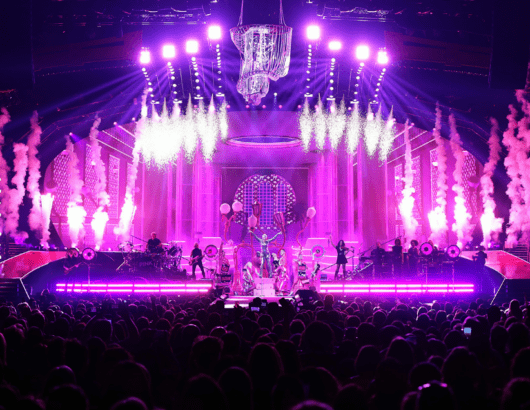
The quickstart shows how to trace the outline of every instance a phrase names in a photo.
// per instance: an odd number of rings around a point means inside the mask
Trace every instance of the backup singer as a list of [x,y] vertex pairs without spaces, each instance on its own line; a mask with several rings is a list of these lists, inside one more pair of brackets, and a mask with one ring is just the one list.
[[350,249],[345,246],[345,242],[341,239],[336,246],[333,244],[333,240],[331,234],[329,238],[332,246],[336,249],[337,253],[337,257],[336,264],[337,266],[335,271],[334,280],[337,280],[340,268],[342,266],[343,273],[343,277],[347,276],[346,275],[346,270],[347,258],[346,256]]
[[268,241],[266,233],[265,235],[264,233],[260,239],[251,229],[250,232],[256,239],[260,243],[261,247],[261,257],[260,278],[264,277],[263,276],[263,270],[265,263],[269,276],[272,277],[273,273],[272,262],[271,258],[272,258],[268,248],[269,243],[273,241],[282,232],[279,232]]
[[203,279],[205,279],[205,271],[202,262],[202,260],[204,256],[201,249],[199,248],[199,244],[195,242],[194,247],[194,248],[191,253],[190,258],[190,263],[192,267],[192,279],[195,280],[196,278],[195,272],[198,265],[200,269],[201,270]]

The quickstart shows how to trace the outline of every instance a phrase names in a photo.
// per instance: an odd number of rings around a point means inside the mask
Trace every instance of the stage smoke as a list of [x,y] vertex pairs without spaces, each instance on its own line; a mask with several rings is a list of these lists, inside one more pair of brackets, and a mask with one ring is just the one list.
[[81,193],[84,183],[80,176],[79,168],[78,167],[79,161],[74,149],[74,145],[68,136],[66,138],[66,150],[69,158],[68,163],[68,178],[70,190],[70,198],[67,207],[67,215],[71,245],[71,247],[77,247],[78,245],[84,237],[84,225],[86,214],[86,212],[82,205],[82,198]]
[[36,110],[30,120],[31,128],[27,143],[28,149],[28,174],[27,189],[29,197],[32,199],[32,207],[28,218],[28,222],[30,229],[36,232],[41,240],[41,245],[47,245],[47,241],[42,240],[45,231],[48,231],[49,226],[46,223],[46,219],[43,214],[41,200],[41,195],[39,187],[39,181],[41,176],[40,171],[40,161],[37,157],[42,131],[38,123],[38,115]]
[[4,157],[3,156],[2,149],[5,142],[4,137],[2,133],[3,127],[10,121],[10,117],[8,112],[6,108],[1,108],[0,113],[0,232],[2,232],[4,227],[5,220],[7,216],[9,208],[9,199],[10,191],[8,183],[8,173],[10,170]]
[[23,200],[25,193],[24,183],[28,166],[28,147],[23,144],[17,143],[13,145],[15,157],[14,160],[14,168],[15,174],[11,181],[15,188],[11,189],[9,195],[9,200],[7,216],[6,215],[5,229],[6,233],[11,235],[14,240],[17,244],[22,244],[29,235],[25,232],[18,232],[19,214],[19,208]]
[[346,132],[347,140],[347,152],[352,156],[356,151],[359,143],[362,127],[363,129],[363,124],[359,109],[359,104],[355,102],[353,111],[349,118],[347,122],[347,128]]
[[50,233],[49,228],[51,220],[51,214],[54,198],[54,196],[50,193],[45,194],[41,196],[42,222],[42,236],[40,240],[40,243],[46,250],[49,246],[48,242],[50,238]]
[[187,160],[190,164],[194,157],[198,138],[193,109],[192,101],[191,96],[188,101],[185,117],[183,123],[183,129],[185,137],[184,142],[184,148]]
[[302,112],[299,117],[299,121],[300,135],[303,150],[307,153],[309,150],[310,145],[312,136],[312,123],[311,116],[308,101],[306,97],[304,104]]
[[94,165],[97,181],[94,187],[94,193],[97,199],[98,207],[94,214],[91,222],[91,226],[94,232],[95,244],[95,249],[99,250],[103,242],[103,238],[105,230],[106,224],[109,218],[106,210],[110,202],[110,197],[106,190],[107,184],[107,178],[105,170],[105,165],[101,157],[101,146],[97,138],[99,132],[98,128],[102,119],[96,118],[90,131],[89,137],[89,141],[91,148],[91,163]]
[[464,189],[463,170],[465,159],[465,155],[460,137],[457,130],[455,117],[452,113],[449,117],[450,130],[450,144],[455,160],[455,168],[453,172],[455,183],[452,188],[455,193],[455,202],[454,215],[455,223],[451,226],[457,237],[457,245],[461,248],[471,241],[471,231],[472,227],[470,222],[471,216],[467,210],[465,202]]
[[137,176],[140,153],[142,146],[145,142],[143,141],[147,118],[147,113],[148,113],[146,104],[147,94],[147,89],[142,96],[142,104],[141,117],[136,123],[134,148],[132,152],[133,160],[131,170],[127,178],[127,183],[124,204],[122,207],[120,215],[119,225],[114,228],[114,234],[120,237],[121,242],[127,242],[130,238],[130,231],[136,210],[136,206],[134,204],[134,195]]
[[212,95],[209,106],[207,110],[206,129],[204,135],[201,136],[201,145],[203,156],[207,162],[211,161],[215,152],[216,147],[217,143],[217,139],[220,132],[219,120],[216,111]]
[[344,133],[346,125],[345,104],[343,98],[338,109],[335,102],[334,99],[330,108],[330,112],[327,117],[327,123],[328,135],[330,140],[331,150],[336,151]]
[[530,160],[528,156],[530,149],[530,104],[525,98],[525,90],[516,90],[516,96],[517,100],[520,104],[524,115],[521,118],[518,123],[518,139],[522,141],[523,145],[518,157],[520,172],[522,196],[524,206],[523,219],[521,223],[522,239],[527,243],[529,242],[530,226],[530,173],[527,171],[530,166]]
[[416,191],[413,187],[412,150],[409,135],[409,123],[407,119],[404,132],[405,158],[404,187],[402,193],[403,197],[401,202],[399,205],[399,209],[403,224],[405,239],[409,242],[415,238],[418,222],[413,215],[414,201],[413,193]]
[[393,143],[395,135],[394,123],[393,112],[393,108],[392,108],[383,129],[379,146],[379,157],[380,161],[385,161],[387,158],[392,148]]
[[501,149],[499,134],[499,125],[496,119],[491,118],[491,125],[492,125],[490,137],[488,142],[489,148],[489,158],[483,169],[483,175],[480,180],[481,186],[481,195],[483,203],[484,212],[480,219],[484,238],[482,245],[488,248],[492,239],[496,240],[502,229],[503,218],[495,218],[495,209],[496,205],[493,198],[494,188],[492,177],[494,173],[501,154]]
[[220,136],[222,141],[225,141],[228,135],[228,124],[227,109],[227,105],[226,100],[224,100],[219,110],[219,120]]
[[431,232],[430,239],[437,245],[441,247],[445,247],[447,238],[448,224],[446,213],[448,184],[447,186],[447,158],[445,146],[445,141],[441,135],[442,117],[442,112],[438,103],[436,106],[436,114],[435,127],[433,131],[433,136],[436,143],[437,163],[438,172],[437,179],[436,206],[428,215]]
[[327,130],[326,117],[323,105],[319,95],[317,107],[315,109],[312,119],[313,120],[316,145],[317,150],[322,151],[324,147],[326,139]]
[[372,157],[377,149],[379,141],[380,135],[380,125],[373,113],[369,105],[365,124],[364,135],[366,150],[367,154]]

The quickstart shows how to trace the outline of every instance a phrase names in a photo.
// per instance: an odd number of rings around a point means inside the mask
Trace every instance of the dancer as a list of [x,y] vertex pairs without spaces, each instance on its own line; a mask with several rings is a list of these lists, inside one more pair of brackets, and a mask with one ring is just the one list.
[[335,271],[334,280],[337,280],[340,268],[342,265],[343,275],[344,279],[346,275],[346,270],[347,258],[346,256],[350,249],[345,246],[345,242],[341,239],[336,246],[333,243],[332,235],[329,236],[331,245],[336,249],[337,253],[337,257],[336,264],[337,266]]
[[243,275],[243,291],[246,296],[250,295],[256,287],[251,271],[252,267],[252,263],[248,262],[245,266],[242,271]]
[[269,275],[272,277],[273,273],[272,262],[271,258],[272,258],[268,248],[269,243],[275,240],[276,237],[282,233],[279,232],[274,236],[270,239],[267,239],[267,235],[264,233],[260,239],[253,231],[252,228],[249,228],[250,232],[256,239],[260,243],[261,247],[261,257],[260,278],[264,277],[263,276],[263,268],[265,264]]
[[199,245],[200,244],[196,243],[194,245],[194,249],[192,250],[189,262],[192,267],[192,279],[194,280],[196,279],[195,272],[198,265],[200,269],[201,270],[203,279],[205,279],[205,271],[202,262],[202,260],[204,256],[201,249],[200,250]]

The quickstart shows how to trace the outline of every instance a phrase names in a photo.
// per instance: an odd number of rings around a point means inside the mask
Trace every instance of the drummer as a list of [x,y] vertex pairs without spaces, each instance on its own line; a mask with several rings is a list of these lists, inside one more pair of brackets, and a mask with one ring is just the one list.
[[161,241],[157,238],[157,236],[156,232],[152,232],[150,237],[152,238],[147,241],[146,251],[150,253],[160,253],[164,252]]

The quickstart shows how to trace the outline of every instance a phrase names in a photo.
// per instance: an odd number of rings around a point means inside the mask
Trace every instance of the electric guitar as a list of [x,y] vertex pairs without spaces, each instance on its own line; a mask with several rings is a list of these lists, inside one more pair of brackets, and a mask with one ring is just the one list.
[[71,271],[80,266],[81,263],[79,263],[70,267],[64,267],[64,275],[66,275],[70,273]]
[[189,260],[189,264],[190,266],[196,263],[197,263],[203,259],[206,255],[201,255],[203,256],[198,256],[190,258]]

